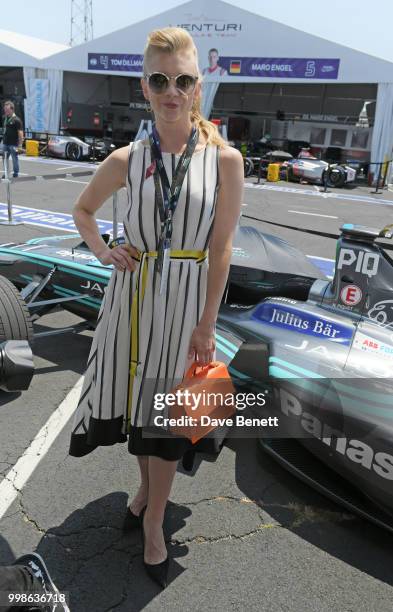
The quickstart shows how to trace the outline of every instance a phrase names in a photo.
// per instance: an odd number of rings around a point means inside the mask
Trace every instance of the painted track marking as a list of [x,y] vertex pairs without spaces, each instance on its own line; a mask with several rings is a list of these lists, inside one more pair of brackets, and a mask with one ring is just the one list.
[[10,507],[17,498],[19,492],[27,482],[39,464],[46,455],[54,442],[64,428],[75,411],[80,395],[84,378],[85,377],[81,377],[70,391],[62,402],[49,418],[37,434],[31,443],[4,478],[0,484],[0,519],[3,518]]
[[308,189],[293,188],[261,184],[245,183],[244,187],[256,190],[277,191],[275,192],[290,193],[299,195],[303,195],[328,199],[336,199],[350,202],[352,201],[361,204],[372,204],[389,206],[393,206],[393,200],[381,199],[374,197],[363,195],[354,195],[342,193],[325,193]]
[[337,216],[327,215],[316,213],[300,211],[292,210],[288,210],[288,212],[297,214],[301,214],[306,215],[320,217],[335,219],[339,219],[338,218]]
[[81,181],[70,179],[59,178],[58,181],[70,182],[74,183],[87,184],[90,182],[88,181]]

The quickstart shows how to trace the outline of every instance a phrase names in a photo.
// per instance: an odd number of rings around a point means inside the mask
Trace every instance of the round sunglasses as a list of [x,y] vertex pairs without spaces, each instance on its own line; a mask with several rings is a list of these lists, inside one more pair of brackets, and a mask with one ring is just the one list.
[[198,79],[198,76],[194,76],[189,74],[180,74],[175,77],[170,77],[164,73],[160,72],[154,72],[144,76],[152,92],[156,94],[162,94],[168,89],[170,81],[174,79],[176,88],[183,94],[190,94],[194,89]]

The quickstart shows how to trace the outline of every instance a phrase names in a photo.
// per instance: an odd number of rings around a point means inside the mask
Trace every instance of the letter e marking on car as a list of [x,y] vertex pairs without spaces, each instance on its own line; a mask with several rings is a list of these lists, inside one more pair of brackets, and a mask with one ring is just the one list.
[[343,303],[349,306],[355,306],[361,301],[362,297],[362,291],[358,286],[354,285],[347,285],[341,290],[340,294],[340,298]]

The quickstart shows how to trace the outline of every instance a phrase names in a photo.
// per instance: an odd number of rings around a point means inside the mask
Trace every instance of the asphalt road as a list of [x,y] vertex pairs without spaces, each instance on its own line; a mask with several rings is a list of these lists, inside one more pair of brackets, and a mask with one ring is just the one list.
[[[155,610],[238,610],[334,612],[391,612],[393,599],[392,554],[393,536],[344,511],[293,478],[259,450],[255,440],[230,440],[216,459],[206,455],[199,460],[192,476],[179,468],[166,517],[168,545],[173,560],[169,586],[161,593],[143,572],[140,536],[136,533],[123,537],[121,526],[128,498],[137,488],[137,461],[121,446],[101,448],[81,460],[67,456],[73,407],[76,403],[74,389],[83,374],[93,333],[88,332],[38,340],[34,347],[36,372],[29,390],[21,394],[0,394],[0,488],[13,480],[15,497],[0,520],[0,563],[11,563],[18,555],[35,549],[43,555],[61,591],[69,593],[72,612],[87,612]],[[308,234],[302,230],[319,230],[337,235],[343,221],[382,227],[391,221],[393,192],[370,197],[370,189],[340,190],[323,198],[313,186],[280,184],[261,188],[245,188],[242,224],[251,224],[289,240],[307,254],[333,259],[335,240]],[[78,182],[59,180],[12,184],[14,206],[68,213],[88,178],[77,178]],[[0,226],[0,243],[63,232],[27,223],[14,227]],[[60,310],[41,318],[37,331],[74,324],[80,319]],[[22,174],[52,173],[68,165],[60,161],[46,164],[21,160]],[[66,424],[41,428],[60,411]],[[111,220],[111,201],[106,203],[97,217]],[[25,460],[18,475],[11,470],[22,456]],[[265,223],[268,221],[294,226],[293,231]],[[120,208],[126,204],[126,193],[120,192]],[[4,188],[0,183],[0,201],[5,202]],[[35,466],[30,475],[26,466]],[[336,195],[352,197],[344,200]]]

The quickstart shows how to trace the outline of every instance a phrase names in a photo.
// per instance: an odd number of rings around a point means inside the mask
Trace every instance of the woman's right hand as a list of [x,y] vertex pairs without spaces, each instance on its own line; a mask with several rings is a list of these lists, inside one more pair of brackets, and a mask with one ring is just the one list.
[[122,272],[126,269],[131,272],[135,270],[138,262],[135,258],[139,259],[139,250],[132,246],[127,244],[123,244],[112,248],[107,247],[102,253],[96,256],[103,265],[113,265],[117,270]]

